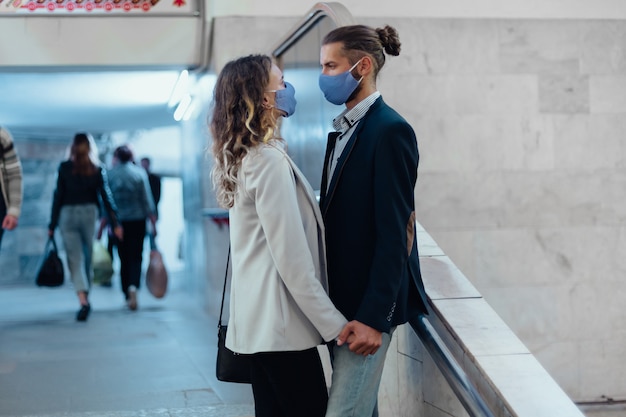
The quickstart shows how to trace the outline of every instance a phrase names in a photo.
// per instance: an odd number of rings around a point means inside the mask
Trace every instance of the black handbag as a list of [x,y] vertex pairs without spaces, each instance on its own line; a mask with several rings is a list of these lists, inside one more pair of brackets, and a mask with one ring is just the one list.
[[217,379],[224,382],[243,383],[251,383],[250,370],[250,360],[249,356],[233,352],[226,347],[225,344],[227,329],[227,325],[222,325],[222,315],[223,311],[230,256],[230,247],[229,247],[223,291],[218,327],[218,347],[216,363],[216,375]]
[[64,271],[63,264],[58,255],[58,249],[54,237],[51,236],[46,244],[44,252],[44,257],[36,277],[36,286],[53,287],[57,287],[62,285],[64,281]]

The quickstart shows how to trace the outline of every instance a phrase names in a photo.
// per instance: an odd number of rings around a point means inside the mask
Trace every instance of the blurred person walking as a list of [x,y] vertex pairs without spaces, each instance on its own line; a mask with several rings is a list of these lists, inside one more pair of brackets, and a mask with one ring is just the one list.
[[128,308],[133,311],[137,309],[137,291],[140,287],[142,268],[144,238],[146,234],[146,220],[150,221],[152,229],[156,236],[156,209],[149,183],[145,170],[135,165],[132,150],[126,144],[115,148],[114,154],[117,164],[108,171],[110,187],[118,207],[120,220],[124,231],[124,239],[117,243],[120,268],[121,286]]
[[77,132],[71,144],[68,159],[59,165],[56,188],[54,194],[48,233],[51,238],[58,225],[66,253],[71,280],[77,293],[81,307],[76,316],[76,321],[87,321],[91,308],[88,297],[93,278],[92,259],[94,236],[101,201],[109,222],[113,225],[115,234],[119,239],[123,239],[123,232],[119,222],[116,206],[107,182],[106,172],[100,165],[95,144],[90,134]]
[[161,197],[161,177],[151,171],[151,160],[147,157],[143,157],[140,161],[141,166],[143,167],[147,174],[151,192],[153,197],[156,211],[158,216],[158,207]]
[[[147,157],[143,157],[140,161],[141,166],[143,167],[147,174],[151,192],[154,202],[155,206],[155,210],[157,221],[159,217],[158,206],[161,199],[161,177],[151,171],[151,160]],[[156,249],[155,235],[152,230],[147,230],[150,242],[150,249]]]
[[4,128],[0,127],[0,231],[0,247],[2,240],[4,230],[12,230],[17,227],[20,214],[23,195],[22,176],[22,171],[21,162],[15,148],[13,138],[9,131]]

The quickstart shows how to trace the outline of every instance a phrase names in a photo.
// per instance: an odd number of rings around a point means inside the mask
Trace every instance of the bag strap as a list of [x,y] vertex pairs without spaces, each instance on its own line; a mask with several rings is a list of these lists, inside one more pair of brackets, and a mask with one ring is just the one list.
[[58,251],[56,243],[54,236],[50,236],[46,245],[46,248],[45,252],[47,253],[49,252],[48,247],[51,245],[54,251],[58,253]]
[[227,282],[228,271],[230,258],[231,250],[230,243],[228,251],[226,268],[224,282],[222,298],[221,303],[220,313],[218,325],[218,328],[222,326],[222,317],[224,305],[225,297]]

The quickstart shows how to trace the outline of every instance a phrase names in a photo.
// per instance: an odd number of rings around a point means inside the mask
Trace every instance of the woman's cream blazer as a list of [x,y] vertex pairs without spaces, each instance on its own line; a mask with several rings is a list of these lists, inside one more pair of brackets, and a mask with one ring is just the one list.
[[251,149],[244,158],[238,174],[239,183],[234,205],[229,211],[232,255],[232,274],[228,328],[226,345],[235,352],[248,354],[261,352],[303,350],[336,338],[347,321],[334,306],[327,295],[328,289],[326,270],[324,232],[322,217],[313,191],[307,180],[279,144],[264,144]]

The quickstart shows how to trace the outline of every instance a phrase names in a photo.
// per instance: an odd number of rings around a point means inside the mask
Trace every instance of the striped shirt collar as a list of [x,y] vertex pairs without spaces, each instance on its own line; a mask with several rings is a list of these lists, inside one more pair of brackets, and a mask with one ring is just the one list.
[[381,95],[379,91],[376,91],[367,97],[350,110],[346,109],[333,120],[333,128],[337,131],[344,133],[358,123],[360,120],[367,112],[371,106]]

